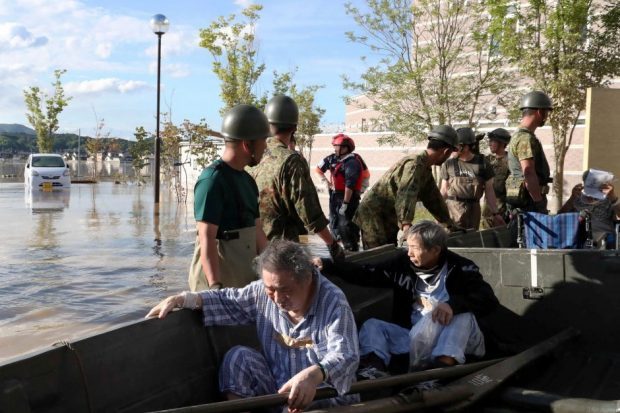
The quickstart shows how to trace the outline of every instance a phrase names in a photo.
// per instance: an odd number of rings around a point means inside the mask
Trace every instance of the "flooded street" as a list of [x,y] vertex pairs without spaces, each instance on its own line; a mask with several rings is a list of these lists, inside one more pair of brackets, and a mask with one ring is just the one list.
[[153,218],[153,194],[151,185],[141,186],[103,182],[96,184],[74,184],[70,191],[62,193],[25,193],[23,183],[4,183],[0,184],[0,206],[3,238],[0,251],[0,360],[37,348],[46,347],[59,340],[68,339],[103,330],[111,325],[139,318],[153,304],[166,295],[186,288],[187,268],[192,251],[195,234],[191,202],[179,204],[169,190],[163,188],[159,223]]
[[[21,176],[14,176],[0,180],[0,204],[2,240],[0,247],[0,361],[37,349],[47,348],[57,341],[73,339],[103,331],[116,324],[136,320],[144,316],[149,308],[167,295],[187,289],[187,271],[193,250],[195,237],[192,189],[186,203],[178,202],[174,192],[162,184],[159,222],[153,217],[153,187],[151,182],[142,187],[129,182],[115,184],[112,178],[130,174],[117,166],[104,165],[99,184],[73,184],[69,192],[26,192]],[[4,165],[4,174],[23,171],[23,166]],[[317,253],[325,248],[314,243],[311,236],[311,248]],[[90,174],[88,165],[82,165],[82,173]]]

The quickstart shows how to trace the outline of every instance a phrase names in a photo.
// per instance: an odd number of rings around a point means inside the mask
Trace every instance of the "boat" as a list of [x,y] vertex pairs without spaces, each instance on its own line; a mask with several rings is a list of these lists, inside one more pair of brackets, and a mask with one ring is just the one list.
[[[451,249],[475,261],[500,300],[501,308],[481,322],[487,338],[488,357],[502,359],[452,381],[444,381],[445,388],[436,393],[432,390],[412,399],[410,394],[364,401],[358,411],[415,411],[418,407],[452,411],[482,411],[526,412],[543,407],[550,411],[552,405],[585,406],[582,410],[552,410],[566,413],[580,411],[607,412],[611,406],[620,406],[620,331],[615,317],[620,314],[620,250],[541,250],[505,248],[509,238],[506,227],[450,237]],[[0,412],[22,413],[61,412],[239,411],[249,406],[222,402],[217,386],[218,367],[226,351],[236,344],[259,345],[253,327],[202,327],[200,312],[176,310],[165,319],[141,320],[121,325],[102,333],[56,344],[50,348],[18,357],[0,364]],[[348,297],[358,323],[370,317],[390,319],[392,291],[367,289],[333,277]],[[396,246],[385,246],[351,255],[348,259],[362,263],[369,263],[400,253]],[[406,404],[390,408],[395,397]],[[479,389],[486,383],[495,383],[486,392]],[[262,399],[276,398],[282,403],[281,395],[269,395]]]

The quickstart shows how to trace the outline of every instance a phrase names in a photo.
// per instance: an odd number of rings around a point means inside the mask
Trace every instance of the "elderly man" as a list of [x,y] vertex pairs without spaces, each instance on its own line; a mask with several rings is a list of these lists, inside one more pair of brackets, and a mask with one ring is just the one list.
[[409,308],[410,320],[398,320],[403,326],[376,319],[367,319],[360,331],[360,364],[366,367],[365,372],[374,377],[382,375],[389,365],[392,355],[410,353],[410,368],[415,370],[435,366],[444,366],[464,363],[466,355],[483,356],[485,352],[484,338],[478,326],[477,319],[498,307],[498,301],[488,283],[484,281],[476,265],[471,261],[447,249],[447,234],[443,227],[430,221],[421,221],[412,225],[405,233],[409,251],[388,261],[362,266],[345,262],[339,263],[323,262],[324,272],[342,277],[351,283],[376,287],[394,287],[406,294],[401,297],[401,315]]
[[[163,317],[174,308],[203,309],[204,325],[256,325],[262,351],[240,346],[233,347],[225,356],[220,371],[220,390],[230,399],[275,393],[290,392],[288,401],[289,411],[297,412],[309,406],[314,397],[317,387],[325,383],[334,387],[341,396],[348,391],[353,380],[359,358],[357,331],[351,309],[342,291],[315,270],[308,254],[299,244],[285,240],[273,240],[258,257],[257,266],[262,278],[241,289],[231,288],[203,291],[198,293],[186,292],[166,298],[149,312],[147,317]],[[357,401],[357,396],[342,396],[316,403],[312,407],[343,405]]]

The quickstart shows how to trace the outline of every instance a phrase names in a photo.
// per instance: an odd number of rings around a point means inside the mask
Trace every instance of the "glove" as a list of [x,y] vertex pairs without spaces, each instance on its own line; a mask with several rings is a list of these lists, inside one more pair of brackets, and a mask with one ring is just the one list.
[[339,209],[338,213],[344,216],[346,212],[348,205],[348,203],[344,202],[343,203]]
[[343,261],[345,258],[345,254],[344,250],[339,243],[335,240],[334,241],[329,247],[330,256],[331,256],[334,262],[339,261]]

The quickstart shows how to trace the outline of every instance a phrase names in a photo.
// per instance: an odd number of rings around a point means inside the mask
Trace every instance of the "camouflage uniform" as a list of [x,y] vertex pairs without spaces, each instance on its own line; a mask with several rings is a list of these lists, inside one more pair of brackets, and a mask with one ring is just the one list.
[[316,233],[327,227],[328,222],[323,213],[314,184],[311,178],[307,162],[295,151],[291,150],[277,139],[271,137],[267,142],[267,148],[259,165],[247,170],[255,178],[259,191],[259,209],[264,231],[268,239],[281,238],[299,242],[299,235],[307,234],[307,230]]
[[546,195],[549,189],[547,184],[551,182],[549,166],[540,141],[532,132],[524,128],[520,128],[512,135],[508,150],[508,166],[510,171],[510,175],[506,181],[506,185],[507,197],[506,202],[508,209],[520,208],[526,211],[537,211],[532,199],[524,184],[524,177],[520,162],[521,160],[530,159],[534,159],[535,170],[544,200],[545,208],[547,200]]
[[439,191],[432,174],[431,168],[427,164],[428,155],[425,150],[422,154],[406,156],[399,161],[376,182],[363,198],[353,219],[354,223],[360,227],[362,234],[362,240],[365,249],[371,248],[387,244],[395,244],[397,240],[397,235],[400,228],[413,222],[417,202],[422,201],[424,205],[438,221],[447,224],[453,225],[445,202]]
[[[490,154],[485,157],[491,166],[494,172],[494,191],[496,198],[497,211],[506,219],[506,181],[510,173],[508,167],[507,154],[501,158],[494,154]],[[485,199],[484,207],[482,212],[483,218],[481,222],[481,228],[494,228],[493,217]]]

